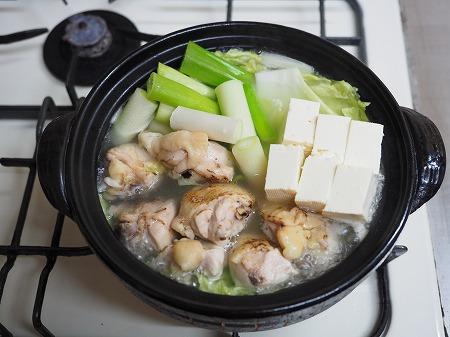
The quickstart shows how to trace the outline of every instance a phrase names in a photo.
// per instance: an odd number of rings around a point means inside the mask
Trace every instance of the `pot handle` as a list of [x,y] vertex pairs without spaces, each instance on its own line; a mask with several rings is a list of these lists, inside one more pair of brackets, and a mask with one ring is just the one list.
[[49,202],[58,210],[68,216],[72,215],[67,201],[67,197],[65,185],[65,158],[67,147],[69,134],[74,117],[74,113],[67,113],[57,118],[50,122],[43,132],[38,145],[36,158],[38,177],[43,190]]
[[437,127],[430,119],[414,110],[402,106],[401,109],[409,126],[413,141],[416,159],[417,171],[417,182],[416,191],[412,201],[411,212],[412,213],[429,200],[436,194],[442,184],[445,173],[446,163],[446,155],[444,143],[441,135]]

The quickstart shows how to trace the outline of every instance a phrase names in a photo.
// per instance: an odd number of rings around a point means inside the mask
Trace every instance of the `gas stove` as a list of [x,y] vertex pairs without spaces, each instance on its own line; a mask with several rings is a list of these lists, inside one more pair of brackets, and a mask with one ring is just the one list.
[[[21,33],[0,37],[0,76],[0,163],[0,211],[3,221],[0,231],[0,262],[3,266],[0,272],[0,335],[5,336],[125,336],[151,335],[216,336],[227,335],[185,325],[164,316],[136,299],[101,262],[94,256],[74,223],[56,212],[45,199],[36,176],[34,157],[35,145],[47,120],[76,109],[80,99],[108,68],[141,44],[163,34],[189,26],[212,21],[243,20],[279,23],[308,31],[326,38],[348,50],[370,66],[380,77],[404,106],[411,106],[411,97],[398,3],[390,0],[368,1],[343,0],[279,1],[242,0],[228,1],[185,0],[147,1],[68,1],[0,2],[0,34]],[[324,312],[305,321],[277,330],[253,333],[253,336],[408,336],[444,336],[443,326],[427,214],[425,205],[411,216],[389,260],[339,303]]]

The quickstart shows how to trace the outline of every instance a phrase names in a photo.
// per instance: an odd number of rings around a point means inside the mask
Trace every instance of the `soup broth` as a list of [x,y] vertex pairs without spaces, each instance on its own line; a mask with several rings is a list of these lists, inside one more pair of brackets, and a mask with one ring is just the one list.
[[[346,82],[327,79],[314,72],[313,68],[299,61],[275,54],[231,49],[214,53],[198,50],[225,67],[215,69],[230,81],[194,74],[190,62],[184,61],[179,71],[161,64],[151,76],[146,88],[138,89],[112,120],[98,162],[98,188],[100,200],[107,219],[118,238],[140,261],[170,278],[203,291],[228,295],[248,295],[268,293],[314,279],[342,261],[363,241],[382,191],[383,177],[378,167],[358,152],[358,128],[366,128],[375,135],[365,113],[367,103],[360,101],[357,90]],[[346,125],[343,154],[335,145],[340,139],[324,140],[320,148],[321,137],[334,137],[320,134],[320,127],[325,128],[327,121],[321,119],[331,113]],[[381,138],[371,144],[369,135],[367,149],[381,157]],[[357,189],[360,196],[346,195],[341,184]],[[292,171],[295,187],[283,186],[282,178],[291,176]],[[353,169],[355,181],[345,182],[346,176]],[[317,107],[313,129],[309,131],[313,111]],[[188,46],[185,59],[195,63]],[[316,136],[312,144],[308,144],[308,132]],[[232,69],[236,80],[228,76]],[[339,102],[333,95],[339,92]],[[331,166],[331,174],[324,165]],[[256,112],[265,118],[258,119]]]

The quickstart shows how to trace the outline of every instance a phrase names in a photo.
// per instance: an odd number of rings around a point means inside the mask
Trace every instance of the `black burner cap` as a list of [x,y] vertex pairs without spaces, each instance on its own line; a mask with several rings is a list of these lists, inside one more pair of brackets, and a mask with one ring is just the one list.
[[136,26],[127,18],[114,12],[101,10],[95,10],[76,14],[59,23],[49,34],[44,45],[43,55],[45,64],[51,73],[61,81],[65,81],[69,68],[72,52],[77,52],[79,56],[74,78],[74,85],[91,86],[102,77],[111,66],[139,47],[141,42],[126,37],[116,30],[120,29],[131,31],[137,31]]

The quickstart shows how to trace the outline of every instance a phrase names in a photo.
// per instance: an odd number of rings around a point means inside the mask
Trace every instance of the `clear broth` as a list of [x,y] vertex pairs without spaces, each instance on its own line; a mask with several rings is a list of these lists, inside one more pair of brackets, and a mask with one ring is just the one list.
[[[298,269],[299,273],[283,283],[268,287],[254,290],[258,293],[270,293],[289,286],[298,285],[321,275],[341,262],[359,245],[366,235],[370,227],[370,222],[363,224],[351,224],[328,219],[327,225],[328,231],[328,248],[324,250],[317,249],[313,250],[307,250],[300,259],[293,261],[293,265]],[[166,175],[161,183],[148,192],[138,193],[129,199],[117,199],[109,202],[111,213],[121,207],[128,207],[140,202],[158,199],[172,199],[176,200],[178,207],[183,195],[194,186],[180,186],[177,181],[170,178]],[[126,247],[140,260],[151,268],[177,281],[191,286],[198,287],[197,279],[194,273],[173,272],[157,253],[134,247]],[[238,179],[235,183],[243,186],[255,195],[257,202],[256,209],[249,219],[245,228],[239,235],[265,236],[261,229],[263,221],[258,212],[258,206],[264,199],[263,192],[255,190],[246,185],[245,180]],[[99,193],[105,192],[105,185],[103,181],[107,172],[105,156],[106,151],[113,146],[110,131],[107,132],[99,160],[97,180]],[[373,214],[381,197],[384,176],[380,174],[376,194],[371,207],[371,213]],[[123,242],[117,229],[118,224],[114,215],[109,223],[117,234],[117,238]],[[242,176],[235,164],[235,178]],[[120,108],[111,121],[112,123],[120,112]],[[233,238],[228,248],[232,246],[237,238]],[[227,148],[227,144],[222,144]]]

